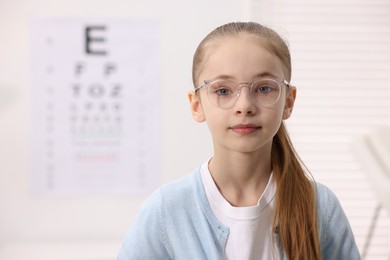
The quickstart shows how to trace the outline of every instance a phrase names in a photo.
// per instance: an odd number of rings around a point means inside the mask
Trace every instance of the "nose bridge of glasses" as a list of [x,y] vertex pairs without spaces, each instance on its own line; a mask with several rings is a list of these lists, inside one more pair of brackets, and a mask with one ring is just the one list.
[[[237,87],[238,91],[235,101],[236,102],[241,102],[237,100],[244,98],[246,100],[245,102],[255,103],[254,96],[253,98],[253,93],[251,93],[251,90],[253,83],[247,82],[240,82],[242,83],[237,83]],[[247,91],[243,94],[242,95],[242,90],[244,86],[246,86],[248,87]],[[242,97],[243,96],[245,97]]]
[[251,89],[251,88],[253,84],[254,83],[246,82],[239,82],[241,83],[236,83],[237,85],[238,94],[241,94],[241,92],[244,86],[247,86],[248,88],[249,93]]
[[241,83],[236,83],[239,88],[241,88],[241,86],[245,85],[249,87],[254,83],[248,82],[239,82]]

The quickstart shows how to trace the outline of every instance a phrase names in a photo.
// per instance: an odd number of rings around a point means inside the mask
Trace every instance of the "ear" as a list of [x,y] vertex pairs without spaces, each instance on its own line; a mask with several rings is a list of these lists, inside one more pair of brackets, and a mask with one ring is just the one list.
[[195,91],[191,91],[188,93],[188,97],[190,104],[192,115],[195,120],[200,123],[205,121],[205,117],[203,111],[203,109],[201,103],[200,96],[195,93]]
[[291,116],[293,109],[296,97],[297,90],[296,87],[292,86],[290,86],[287,90],[286,92],[286,96],[285,101],[283,113],[283,119],[287,119]]

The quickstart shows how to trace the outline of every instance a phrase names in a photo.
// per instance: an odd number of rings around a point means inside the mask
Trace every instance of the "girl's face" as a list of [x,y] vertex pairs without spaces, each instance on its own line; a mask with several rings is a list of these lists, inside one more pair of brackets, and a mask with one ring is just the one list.
[[[257,106],[250,97],[249,85],[241,86],[241,94],[232,108],[228,109],[222,109],[211,104],[207,94],[207,87],[200,88],[197,94],[190,92],[189,97],[193,116],[196,121],[201,122],[206,121],[211,133],[214,145],[214,152],[233,151],[245,153],[259,151],[270,152],[273,138],[279,129],[282,119],[287,119],[291,114],[295,98],[296,91],[295,87],[290,87],[280,84],[282,91],[279,100],[273,105],[269,107]],[[247,34],[240,34],[239,36],[235,36],[212,40],[207,46],[204,62],[198,80],[198,84],[204,80],[229,79],[238,83],[245,82],[251,83],[256,80],[263,78],[272,78],[278,80],[284,79],[283,67],[279,59],[261,45],[257,39]]]

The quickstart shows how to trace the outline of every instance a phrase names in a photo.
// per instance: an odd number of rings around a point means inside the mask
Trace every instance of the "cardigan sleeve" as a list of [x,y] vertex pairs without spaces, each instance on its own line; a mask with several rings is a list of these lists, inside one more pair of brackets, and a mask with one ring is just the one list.
[[334,193],[329,189],[322,185],[317,185],[318,193],[322,198],[319,198],[320,202],[319,218],[322,222],[320,236],[321,234],[321,243],[322,259],[325,260],[337,259],[352,260],[359,260],[360,258],[359,252],[349,223],[339,201]]
[[134,222],[126,234],[116,260],[161,259],[172,259],[170,252],[172,251],[165,229],[163,211],[162,209],[163,205],[160,191],[158,190],[152,194],[143,205]]

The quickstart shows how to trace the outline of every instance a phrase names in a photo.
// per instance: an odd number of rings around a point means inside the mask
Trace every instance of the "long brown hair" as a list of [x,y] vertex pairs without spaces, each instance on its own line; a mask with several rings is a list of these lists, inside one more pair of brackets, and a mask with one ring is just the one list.
[[[316,198],[315,185],[310,176],[307,170],[294,149],[284,124],[282,123],[277,133],[274,137],[271,154],[272,166],[277,185],[276,206],[273,228],[278,234],[280,243],[288,259],[313,260],[321,259],[316,211]],[[199,45],[194,55],[193,62],[192,74],[194,86],[198,84],[197,80],[203,66],[202,67],[207,51],[207,46],[213,39],[236,36],[241,33],[247,33],[256,37],[261,45],[269,51],[278,57],[283,65],[283,70],[286,80],[291,81],[291,59],[289,49],[284,40],[273,30],[260,24],[251,22],[246,23],[240,22],[223,25],[217,28],[207,35]]]

